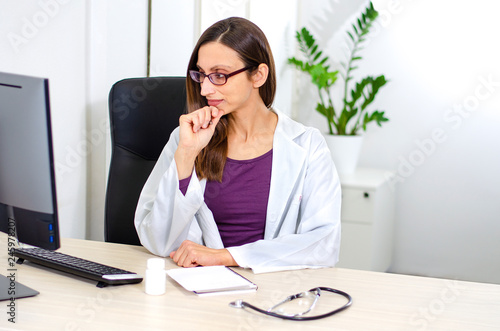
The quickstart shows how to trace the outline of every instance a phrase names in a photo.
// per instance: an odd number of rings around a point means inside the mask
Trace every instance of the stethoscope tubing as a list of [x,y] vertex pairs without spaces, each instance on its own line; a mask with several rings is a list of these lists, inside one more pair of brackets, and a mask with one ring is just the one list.
[[320,319],[328,317],[338,313],[346,309],[352,305],[352,297],[347,293],[336,289],[325,287],[317,287],[310,290],[313,291],[318,288],[322,291],[326,291],[338,294],[343,296],[349,301],[341,307],[327,313],[319,315],[311,316],[292,316],[279,314],[271,311],[264,310],[246,302],[241,302],[241,306],[244,308],[249,308],[253,310],[266,315],[283,319],[287,320],[302,321],[307,321]]

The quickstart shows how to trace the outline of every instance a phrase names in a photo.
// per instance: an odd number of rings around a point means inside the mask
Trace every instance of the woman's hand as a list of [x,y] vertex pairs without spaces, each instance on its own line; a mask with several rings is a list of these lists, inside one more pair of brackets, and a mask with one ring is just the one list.
[[223,114],[223,111],[217,109],[216,107],[207,106],[191,113],[181,116],[179,121],[180,127],[180,135],[179,148],[183,148],[188,150],[192,150],[196,155],[206,146],[214,134],[215,128],[220,118]]
[[195,243],[186,239],[176,251],[171,252],[170,256],[177,265],[183,267],[210,266],[216,265],[237,266],[237,264],[227,249],[214,249],[201,245]]
[[174,157],[176,162],[179,179],[187,178],[192,172],[194,161],[200,152],[210,141],[215,131],[216,126],[224,112],[212,106],[207,106],[191,113],[181,116],[179,122],[180,129],[179,138],[179,144]]

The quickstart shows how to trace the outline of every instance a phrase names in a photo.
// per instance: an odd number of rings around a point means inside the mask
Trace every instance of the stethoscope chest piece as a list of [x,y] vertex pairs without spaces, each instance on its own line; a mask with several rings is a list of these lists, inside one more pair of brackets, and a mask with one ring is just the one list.
[[229,305],[230,307],[237,308],[244,308],[243,303],[243,301],[241,300],[235,300],[237,301],[230,302]]

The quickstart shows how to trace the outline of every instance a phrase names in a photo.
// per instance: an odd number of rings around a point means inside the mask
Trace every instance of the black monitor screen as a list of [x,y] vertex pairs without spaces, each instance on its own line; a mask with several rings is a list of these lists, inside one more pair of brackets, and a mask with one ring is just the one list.
[[59,248],[60,244],[59,239],[54,161],[52,143],[48,79],[4,73],[0,73],[0,230],[13,236],[17,236],[18,242],[53,250]]

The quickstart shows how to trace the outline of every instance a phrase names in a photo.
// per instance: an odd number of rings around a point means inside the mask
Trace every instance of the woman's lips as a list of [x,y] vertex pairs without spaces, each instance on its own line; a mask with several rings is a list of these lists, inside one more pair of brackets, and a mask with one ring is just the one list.
[[207,100],[208,105],[211,106],[216,107],[224,100]]

